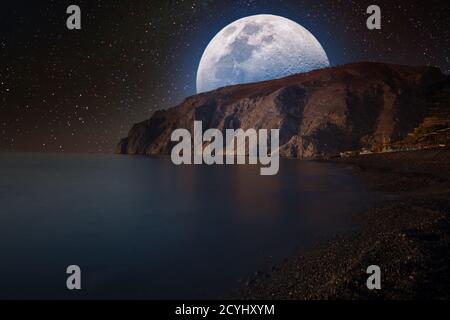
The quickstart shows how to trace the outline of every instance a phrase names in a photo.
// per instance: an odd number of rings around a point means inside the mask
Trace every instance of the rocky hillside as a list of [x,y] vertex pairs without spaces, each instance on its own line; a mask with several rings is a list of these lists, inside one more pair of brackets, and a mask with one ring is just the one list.
[[[285,157],[308,158],[334,155],[344,151],[367,149],[375,150],[387,142],[392,143],[403,141],[431,116],[448,117],[449,104],[448,95],[444,94],[450,87],[450,79],[435,68],[402,66],[377,63],[357,63],[300,74],[281,79],[251,84],[233,86],[190,97],[174,108],[155,112],[150,119],[133,126],[127,138],[122,139],[117,147],[116,153],[156,155],[170,153],[173,144],[170,140],[172,131],[179,128],[186,128],[192,131],[194,119],[203,121],[203,131],[209,128],[228,129],[269,129],[280,128],[280,154]],[[438,119],[439,123],[449,123]]]
[[394,143],[390,146],[395,149],[414,148],[426,148],[432,146],[449,146],[450,142],[450,85],[446,82],[432,87],[427,96],[428,107],[424,117],[420,124],[403,140]]

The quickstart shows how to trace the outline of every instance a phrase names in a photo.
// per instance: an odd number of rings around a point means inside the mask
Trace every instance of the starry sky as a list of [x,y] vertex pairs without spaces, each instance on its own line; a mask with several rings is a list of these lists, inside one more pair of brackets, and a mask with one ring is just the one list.
[[[127,1],[107,0],[65,0],[44,1],[4,0],[0,5],[0,151],[73,152],[112,152],[120,138],[126,136],[132,124],[150,118],[152,111],[173,106],[196,92],[196,71],[203,52],[209,42],[223,27],[240,18],[255,14],[273,14],[286,17],[304,26],[319,40],[333,65],[362,61],[375,61],[416,65],[431,65],[439,67],[443,72],[450,73],[450,4],[448,0],[412,0],[408,1],[362,0],[239,0],[233,1],[219,0],[131,0]],[[366,8],[372,4],[380,5],[382,12],[382,30],[371,31],[366,28]],[[66,28],[66,8],[73,3],[81,7],[82,30],[70,31]]]

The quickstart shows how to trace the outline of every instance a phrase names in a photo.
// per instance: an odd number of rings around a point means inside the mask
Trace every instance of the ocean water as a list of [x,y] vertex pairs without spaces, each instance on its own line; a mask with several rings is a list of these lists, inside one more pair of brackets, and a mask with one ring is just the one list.
[[[325,163],[281,160],[279,175],[269,177],[259,176],[259,166],[174,166],[168,158],[153,158],[134,156],[95,155],[17,154],[0,154],[0,299],[178,299],[219,298],[227,295],[241,285],[242,281],[258,270],[267,270],[287,256],[306,250],[322,239],[352,228],[351,215],[367,206],[371,197],[362,184],[348,169]],[[66,268],[70,265],[80,265],[82,272],[82,291],[69,291],[66,287]]]

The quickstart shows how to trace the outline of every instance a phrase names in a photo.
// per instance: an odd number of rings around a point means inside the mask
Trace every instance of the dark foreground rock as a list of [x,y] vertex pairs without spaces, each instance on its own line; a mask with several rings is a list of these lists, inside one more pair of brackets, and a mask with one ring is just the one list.
[[[324,243],[306,254],[292,257],[268,273],[261,274],[249,280],[241,289],[238,296],[247,299],[450,299],[450,149],[440,149],[406,153],[378,154],[338,160],[339,164],[355,166],[357,171],[368,183],[372,190],[389,194],[388,198],[378,203],[371,209],[354,217],[360,225],[359,230],[336,238]],[[382,272],[382,290],[369,291],[366,286],[367,275],[366,270],[369,265],[380,265]]]
[[[416,136],[410,143],[434,143],[439,142],[430,134],[449,127],[448,117],[450,108],[450,78],[441,73],[438,68],[404,66],[376,63],[358,63],[320,70],[276,80],[228,87],[190,97],[174,108],[155,112],[150,119],[134,125],[126,138],[122,139],[116,148],[116,152],[122,154],[134,154],[157,155],[170,153],[173,145],[170,140],[171,133],[176,129],[185,128],[192,131],[194,120],[202,121],[204,131],[210,128],[227,129],[280,129],[280,154],[285,157],[302,158],[329,157],[345,151],[365,149],[375,150],[384,149],[386,145],[404,140],[412,133]],[[432,141],[422,140],[424,133]],[[441,133],[445,142],[449,134]]]

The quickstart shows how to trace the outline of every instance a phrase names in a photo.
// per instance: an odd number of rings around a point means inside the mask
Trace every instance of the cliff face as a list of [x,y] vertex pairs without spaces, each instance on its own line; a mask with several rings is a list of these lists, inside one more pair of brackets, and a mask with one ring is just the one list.
[[[422,122],[430,108],[429,95],[436,88],[449,87],[449,79],[437,69],[429,67],[412,67],[373,63],[359,63],[310,72],[272,81],[227,87],[188,98],[178,106],[164,111],[158,111],[148,120],[133,126],[127,138],[121,140],[117,147],[116,153],[157,155],[170,153],[173,144],[170,140],[172,131],[179,128],[193,129],[194,120],[203,121],[203,131],[209,128],[228,129],[280,129],[280,154],[285,157],[308,158],[332,155],[345,151],[364,148],[371,149],[377,148],[387,142],[401,141]],[[443,108],[448,108],[448,103],[443,102]]]

